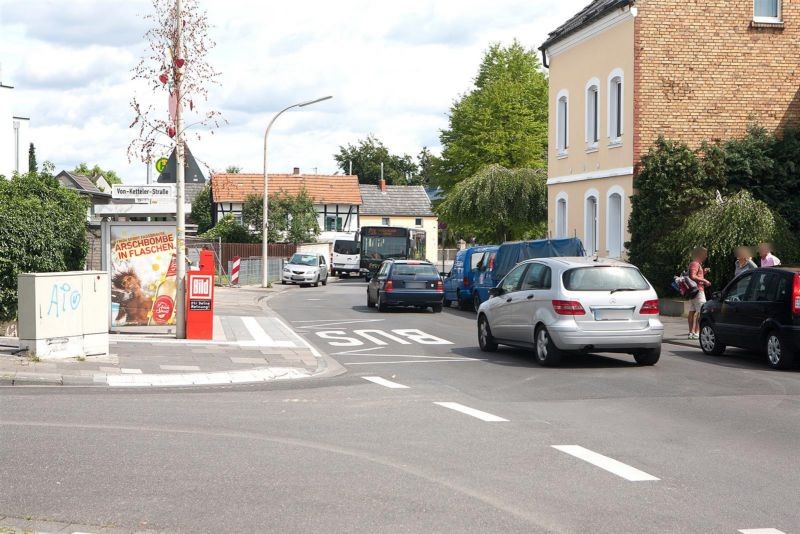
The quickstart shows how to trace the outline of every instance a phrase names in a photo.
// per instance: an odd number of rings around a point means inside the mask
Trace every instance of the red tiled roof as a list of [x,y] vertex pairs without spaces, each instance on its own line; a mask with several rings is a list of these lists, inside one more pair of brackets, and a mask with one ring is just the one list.
[[[303,187],[317,204],[342,204],[361,205],[362,203],[357,176],[322,175],[269,174],[269,194],[272,195],[280,191],[290,195],[297,194]],[[212,182],[213,202],[218,203],[228,202],[233,203],[243,202],[248,195],[255,194],[263,194],[263,174],[242,174],[220,173],[212,175]]]

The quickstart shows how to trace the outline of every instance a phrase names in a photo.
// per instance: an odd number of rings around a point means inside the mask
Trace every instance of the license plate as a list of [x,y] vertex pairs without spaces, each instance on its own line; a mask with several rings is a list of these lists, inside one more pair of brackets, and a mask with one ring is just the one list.
[[632,309],[595,309],[593,311],[594,317],[596,321],[623,320],[629,320],[632,316]]
[[292,280],[298,280],[300,281],[304,280],[304,277],[300,276],[294,276],[293,275]]
[[406,282],[405,287],[409,289],[425,289],[428,285],[424,282]]

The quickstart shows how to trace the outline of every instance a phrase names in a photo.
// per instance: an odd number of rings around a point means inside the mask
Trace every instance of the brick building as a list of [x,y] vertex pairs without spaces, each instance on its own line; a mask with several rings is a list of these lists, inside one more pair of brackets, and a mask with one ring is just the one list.
[[579,236],[588,250],[615,257],[624,256],[630,197],[633,193],[635,166],[659,135],[685,141],[695,148],[701,141],[743,136],[749,122],[755,121],[773,131],[797,123],[800,116],[800,2],[785,0],[709,0],[701,3],[682,0],[595,0],[551,34],[541,48],[550,76],[550,142],[548,170],[548,227],[554,236]]

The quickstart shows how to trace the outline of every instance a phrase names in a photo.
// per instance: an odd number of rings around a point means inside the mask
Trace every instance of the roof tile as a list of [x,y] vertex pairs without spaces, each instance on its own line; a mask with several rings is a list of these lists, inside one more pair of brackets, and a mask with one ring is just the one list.
[[[361,205],[362,201],[359,189],[357,176],[322,175],[269,174],[269,194],[272,195],[280,191],[292,195],[297,194],[303,187],[317,204],[340,204]],[[212,176],[213,201],[217,203],[226,202],[242,203],[249,194],[263,194],[263,174],[219,173]]]
[[380,186],[362,184],[360,187],[363,204],[359,211],[360,215],[401,216],[419,216],[423,217],[434,216],[429,198],[423,186],[386,186],[386,191],[381,191]]

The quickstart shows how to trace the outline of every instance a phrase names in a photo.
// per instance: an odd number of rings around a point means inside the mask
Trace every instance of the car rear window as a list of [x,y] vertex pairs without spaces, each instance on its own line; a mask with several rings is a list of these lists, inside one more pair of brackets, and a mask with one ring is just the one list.
[[571,291],[602,291],[625,290],[649,290],[649,284],[639,270],[633,267],[592,266],[570,269],[563,274],[563,280],[564,288]]
[[434,266],[429,264],[395,264],[391,274],[393,276],[417,276],[434,277],[438,276],[438,273]]
[[359,254],[359,244],[357,241],[353,241],[337,240],[334,244],[334,252],[339,254],[348,255],[355,255]]

